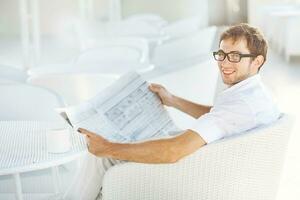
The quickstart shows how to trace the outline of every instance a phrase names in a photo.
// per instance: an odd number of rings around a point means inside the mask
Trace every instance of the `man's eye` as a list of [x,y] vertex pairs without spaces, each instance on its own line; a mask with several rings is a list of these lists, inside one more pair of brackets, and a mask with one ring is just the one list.
[[230,57],[233,58],[239,58],[241,56],[238,54],[230,54]]

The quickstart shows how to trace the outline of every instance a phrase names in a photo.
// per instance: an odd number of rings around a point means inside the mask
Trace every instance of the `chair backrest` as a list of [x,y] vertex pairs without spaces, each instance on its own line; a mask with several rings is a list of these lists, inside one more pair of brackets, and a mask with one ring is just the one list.
[[[105,51],[109,51],[107,52],[99,52],[98,56],[97,54],[98,60],[114,60],[118,59],[123,60],[129,60],[139,62],[148,62],[149,60],[149,49],[147,40],[143,39],[144,38],[128,37],[118,37],[110,38],[112,37],[107,37],[105,38],[91,38],[86,40],[84,46],[82,50],[96,49]],[[136,51],[138,51],[138,54],[136,54]],[[81,57],[81,54],[78,56]]]
[[71,73],[74,68],[74,64],[72,63],[68,64],[62,64],[48,65],[36,67],[31,68],[27,70],[27,71],[29,78],[33,76],[37,76],[45,74],[49,74],[66,73]]
[[98,73],[122,74],[132,70],[149,71],[154,67],[149,64],[149,49],[147,41],[143,39],[137,38],[105,38],[107,39],[88,40],[86,44],[89,48],[81,52],[74,60],[73,67],[72,65],[73,70],[68,66],[68,70],[77,71],[88,73],[91,71]]
[[153,58],[151,62],[158,67],[171,67],[175,65],[179,65],[183,63],[187,63],[192,62],[191,64],[195,64],[199,63],[198,58],[201,58],[201,56],[209,56],[215,37],[216,31],[216,27],[210,27],[208,28],[202,29],[197,32],[182,38],[174,40],[169,41],[158,46],[154,50]]
[[94,74],[67,73],[62,73],[58,74],[42,74],[35,76],[30,77],[27,81],[31,84],[36,85],[50,89],[54,91],[61,96],[64,101],[65,105],[73,105],[89,99],[108,86],[115,81],[119,77],[114,75]]
[[91,39],[99,39],[109,37],[151,37],[160,35],[160,28],[147,22],[143,20],[123,20],[118,22],[105,22],[105,23],[97,21],[79,21],[76,25],[76,29],[79,39],[80,43],[84,45],[84,41]]
[[178,20],[168,24],[168,25],[162,28],[162,33],[169,36],[170,39],[178,38],[183,37],[194,32],[197,32],[200,28],[204,28],[202,27],[200,27],[201,21],[202,20],[200,16],[194,16],[196,17],[191,17]]
[[60,121],[62,120],[59,115],[55,112],[55,108],[60,107],[64,104],[57,94],[43,88],[38,87],[29,85],[27,84],[13,83],[11,84],[0,84],[1,97],[0,100],[0,120],[33,120],[48,121],[46,120],[55,121]]
[[132,21],[126,20],[128,21],[123,21],[112,23],[108,23],[106,27],[107,34],[113,36],[120,36],[143,37],[147,38],[148,37],[159,36],[160,34],[160,28],[153,25],[147,22],[143,21]]
[[[206,199],[221,200],[227,199],[234,200],[275,200],[276,196],[285,154],[293,122],[291,116],[284,116],[272,125],[252,130],[245,134],[222,140],[208,145],[199,149],[198,151],[174,164],[157,165],[128,163],[116,166],[110,169],[105,175],[103,185],[103,196],[105,200],[120,199],[130,199],[134,200],[143,199],[153,200],[157,199],[192,200],[208,200]],[[121,181],[126,179],[126,185]],[[132,176],[136,176],[133,180]]]
[[12,66],[2,65],[0,65],[0,79],[4,81],[5,80],[10,81],[21,82],[25,82],[27,78],[27,76],[26,71],[22,70]]
[[167,21],[160,16],[156,14],[151,13],[148,13],[144,14],[135,14],[130,16],[123,20],[127,21],[136,22],[140,22],[140,21],[148,23],[156,27],[161,28],[167,25],[168,23]]
[[78,57],[76,58],[75,63],[77,65],[100,65],[98,64],[102,62],[115,61],[133,61],[140,62],[142,56],[141,52],[137,49],[131,47],[121,46],[105,46],[103,47],[96,47],[88,49],[80,53]]

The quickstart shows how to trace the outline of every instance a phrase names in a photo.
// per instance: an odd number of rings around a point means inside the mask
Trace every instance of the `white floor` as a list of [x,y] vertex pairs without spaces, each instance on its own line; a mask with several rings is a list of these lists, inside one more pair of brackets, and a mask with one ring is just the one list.
[[[300,59],[292,59],[292,63],[286,63],[281,56],[271,51],[269,55],[269,60],[262,69],[261,74],[266,84],[270,87],[274,94],[282,111],[294,114],[297,118],[293,132],[290,139],[290,142],[283,171],[282,178],[277,200],[296,200],[300,199],[300,154],[297,152],[300,152],[300,136],[299,132],[300,128],[300,106],[298,105],[300,101]],[[49,171],[35,172],[32,178],[32,173],[23,175],[24,192],[47,193],[53,192],[53,190],[49,176]],[[8,46],[4,40],[0,40],[0,63],[6,64],[19,65],[21,64],[21,52],[18,44],[12,45],[16,48],[10,48],[11,42]],[[14,186],[12,181],[8,175],[4,177],[0,177],[0,200],[5,200],[14,199],[14,195],[10,194],[14,192]],[[51,50],[56,54],[48,55],[43,55],[45,61],[60,62],[64,62],[72,58],[77,53],[77,49],[68,49],[71,54],[66,54],[65,48],[60,51]],[[65,187],[72,177],[72,175],[65,168],[61,168]],[[26,196],[26,199],[45,199],[49,194],[34,194],[36,195]],[[51,56],[59,55],[63,57],[62,59],[56,59]],[[55,49],[56,45],[52,47]]]

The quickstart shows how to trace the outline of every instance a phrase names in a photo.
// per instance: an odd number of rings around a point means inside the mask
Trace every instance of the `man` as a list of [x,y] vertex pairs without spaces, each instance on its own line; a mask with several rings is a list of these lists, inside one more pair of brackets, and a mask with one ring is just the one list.
[[156,93],[160,98],[164,105],[176,108],[192,116],[197,119],[195,125],[176,137],[129,144],[111,143],[100,136],[87,130],[79,129],[82,134],[86,135],[88,143],[88,151],[94,155],[89,155],[81,170],[75,185],[72,186],[66,197],[73,200],[77,199],[88,200],[93,200],[97,198],[101,199],[101,185],[102,179],[106,170],[113,165],[127,161],[145,163],[174,163],[186,156],[191,154],[203,146],[212,142],[231,135],[242,133],[250,129],[273,122],[279,117],[279,112],[263,84],[258,73],[260,69],[266,60],[267,48],[267,44],[261,33],[257,29],[245,24],[240,24],[227,29],[221,36],[219,42],[219,50],[213,53],[214,58],[217,62],[223,82],[228,85],[228,89],[224,90],[217,98],[214,107],[197,104],[176,96],[168,92],[163,86],[156,84],[150,85],[150,90]]

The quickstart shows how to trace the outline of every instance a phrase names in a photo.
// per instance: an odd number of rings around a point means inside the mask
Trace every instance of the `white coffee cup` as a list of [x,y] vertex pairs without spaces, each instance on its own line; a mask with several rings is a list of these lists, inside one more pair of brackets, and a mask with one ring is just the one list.
[[63,129],[53,129],[48,131],[46,135],[47,143],[47,151],[50,153],[63,153],[69,151],[71,148],[70,133],[69,129],[65,128]]

